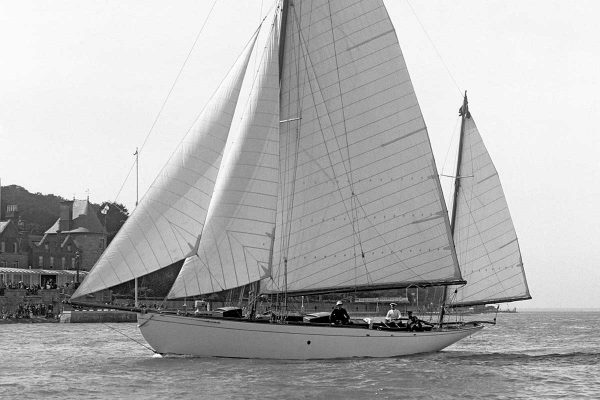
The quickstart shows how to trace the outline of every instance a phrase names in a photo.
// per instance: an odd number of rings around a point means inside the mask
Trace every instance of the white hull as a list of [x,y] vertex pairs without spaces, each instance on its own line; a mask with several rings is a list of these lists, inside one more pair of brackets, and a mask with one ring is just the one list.
[[276,324],[217,319],[189,317],[165,314],[148,313],[138,315],[138,325],[142,334],[146,340],[158,353],[216,357],[271,359],[324,359],[358,357],[390,357],[438,351],[456,342],[481,330],[483,326],[471,326],[453,329],[424,332],[388,331],[371,330],[364,328],[337,327],[294,324]]

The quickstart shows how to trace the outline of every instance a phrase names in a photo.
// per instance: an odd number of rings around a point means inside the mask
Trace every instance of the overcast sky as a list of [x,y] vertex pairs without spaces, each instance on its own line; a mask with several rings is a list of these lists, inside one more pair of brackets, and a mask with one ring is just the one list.
[[[452,146],[456,144],[461,93],[468,89],[471,111],[500,174],[521,245],[525,267],[533,300],[514,304],[518,307],[600,307],[600,134],[597,127],[600,110],[598,69],[600,64],[600,1],[497,0],[424,1],[388,0],[388,5],[428,127],[440,173],[454,173]],[[18,184],[32,192],[51,193],[68,198],[85,198],[88,190],[93,203],[116,200],[133,209],[136,195],[134,173],[126,180],[133,163],[135,149],[140,146],[140,194],[145,191],[241,50],[272,0],[218,0],[204,29],[200,30],[214,0],[176,1],[55,1],[0,0],[0,176],[3,185]],[[159,112],[199,32],[199,39],[160,116]],[[442,177],[445,191],[452,183]]]

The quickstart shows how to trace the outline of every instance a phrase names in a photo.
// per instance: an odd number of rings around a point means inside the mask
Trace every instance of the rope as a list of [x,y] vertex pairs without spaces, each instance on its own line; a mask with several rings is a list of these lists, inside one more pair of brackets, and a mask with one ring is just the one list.
[[156,354],[160,354],[150,347],[133,338],[111,326],[105,323],[104,324],[104,325],[118,333],[124,336],[143,347],[151,351]]
[[417,15],[409,0],[407,0],[407,3],[412,12],[423,31],[437,55],[448,74],[451,79],[461,95],[463,92],[453,76],[441,55],[427,31]]
[[[175,87],[191,55],[198,41],[200,36],[204,29],[208,21],[217,2],[217,0],[214,0],[212,5],[190,49],[182,65],[181,66],[177,75],[171,86],[171,87],[158,112],[148,132],[145,137],[143,142],[139,149],[140,153],[141,152],[149,138],[150,135],[154,129]],[[131,167],[116,196],[115,197],[115,203],[122,191],[124,186],[128,179],[135,165],[135,161]]]

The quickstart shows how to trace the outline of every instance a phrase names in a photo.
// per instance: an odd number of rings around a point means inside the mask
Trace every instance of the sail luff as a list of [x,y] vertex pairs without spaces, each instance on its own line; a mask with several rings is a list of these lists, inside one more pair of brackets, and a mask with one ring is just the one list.
[[243,79],[256,39],[255,35],[238,61],[207,104],[195,125],[184,139],[134,211],[73,296],[77,297],[111,287],[158,270],[183,259],[195,248],[205,220],[216,176],[239,95]]

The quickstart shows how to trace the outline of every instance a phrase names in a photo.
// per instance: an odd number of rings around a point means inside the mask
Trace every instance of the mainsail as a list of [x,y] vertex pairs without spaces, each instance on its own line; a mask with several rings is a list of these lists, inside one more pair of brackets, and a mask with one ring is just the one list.
[[497,171],[483,142],[473,118],[467,108],[466,103],[461,110],[463,121],[461,145],[457,174],[459,181],[455,195],[454,239],[461,272],[468,284],[449,292],[449,302],[454,306],[462,306],[530,299],[529,292],[517,237]]
[[206,106],[194,127],[180,145],[175,155],[170,159],[139,204],[73,296],[77,297],[120,284],[163,268],[194,253],[205,221],[224,150],[246,70],[256,39],[255,35],[243,55]]
[[281,79],[280,172],[280,189],[272,277],[262,281],[263,291],[305,293],[404,287],[414,284],[429,284],[461,281],[449,230],[449,224],[427,131],[394,29],[381,0],[342,2],[316,0],[292,2],[287,10]]

